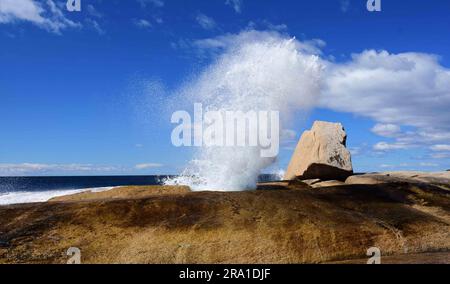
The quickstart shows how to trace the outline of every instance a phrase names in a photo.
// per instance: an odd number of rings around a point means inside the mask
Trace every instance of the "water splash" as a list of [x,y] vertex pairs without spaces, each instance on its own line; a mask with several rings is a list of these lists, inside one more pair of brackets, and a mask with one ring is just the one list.
[[[320,92],[320,79],[323,67],[318,56],[314,54],[316,50],[312,44],[306,44],[299,41],[274,32],[246,31],[236,35],[223,36],[208,44],[215,47],[220,46],[220,54],[215,62],[206,68],[200,75],[183,86],[176,94],[175,102],[181,107],[201,103],[207,110],[256,111],[280,111],[280,129],[292,119],[293,113],[300,110],[306,112],[314,105]],[[257,179],[262,170],[272,164],[277,158],[262,158],[258,147],[201,147],[194,153],[194,157],[180,176],[176,178],[167,180],[165,184],[174,185],[182,184],[190,186],[194,190],[238,191],[256,188]],[[209,42],[202,42],[203,49]]]

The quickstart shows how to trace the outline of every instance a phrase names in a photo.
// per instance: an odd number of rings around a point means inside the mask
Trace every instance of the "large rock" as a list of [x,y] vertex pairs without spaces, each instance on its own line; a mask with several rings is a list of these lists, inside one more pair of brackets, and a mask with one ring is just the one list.
[[400,182],[413,184],[420,183],[441,186],[450,187],[450,172],[428,172],[406,171],[398,171],[396,172],[370,173],[355,175],[348,177],[345,182],[347,184],[354,184],[371,185],[375,184],[398,183]]
[[312,129],[304,132],[295,150],[290,162],[284,178],[286,180],[291,180],[295,178],[306,179],[337,180],[344,180],[353,173],[350,153],[346,148],[346,138],[347,136],[342,124],[319,121],[315,121],[313,125]]
[[445,259],[440,255],[431,258],[432,263],[450,263],[450,193],[429,187],[425,184],[348,185],[313,190],[293,181],[299,185],[290,185],[286,182],[267,184],[255,191],[229,192],[186,192],[181,187],[136,187],[102,192],[58,202],[0,206],[0,263],[66,263],[69,258],[65,253],[69,247],[80,247],[82,254],[82,263],[122,263],[213,264],[234,263],[245,264],[322,263],[330,261],[340,261],[367,258],[366,253],[369,247],[376,246],[382,249],[382,264],[385,256],[403,256],[406,263],[424,263],[422,259],[417,260],[411,253],[445,253]]

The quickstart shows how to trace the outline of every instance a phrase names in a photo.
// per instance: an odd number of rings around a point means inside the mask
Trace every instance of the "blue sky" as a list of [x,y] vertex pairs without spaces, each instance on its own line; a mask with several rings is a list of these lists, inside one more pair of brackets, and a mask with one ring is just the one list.
[[[158,104],[148,92],[149,82],[157,82],[169,93],[212,62],[214,55],[195,43],[207,39],[222,39],[250,30],[275,32],[302,42],[320,41],[320,57],[327,61],[332,70],[325,81],[328,88],[314,109],[306,116],[300,115],[290,128],[296,132],[295,140],[316,120],[338,121],[343,123],[347,131],[355,171],[420,170],[436,171],[450,169],[450,35],[450,1],[382,1],[382,11],[370,13],[366,8],[366,0],[265,1],[247,0],[184,1],[172,0],[81,0],[81,12],[67,12],[64,0],[0,0],[0,158],[0,175],[160,174],[179,173],[191,157],[191,149],[175,148],[170,141],[170,116],[155,117],[154,106]],[[287,141],[283,144],[277,166],[284,168],[296,143]]]

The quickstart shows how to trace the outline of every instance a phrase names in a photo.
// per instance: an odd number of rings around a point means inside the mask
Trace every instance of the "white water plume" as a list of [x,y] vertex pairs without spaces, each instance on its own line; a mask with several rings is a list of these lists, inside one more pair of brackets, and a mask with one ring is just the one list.
[[[189,82],[177,92],[175,101],[177,105],[192,108],[194,103],[202,103],[206,110],[235,111],[279,111],[281,124],[279,129],[283,129],[283,124],[290,121],[295,111],[307,111],[317,102],[320,91],[320,79],[323,67],[318,56],[314,54],[317,50],[313,44],[306,44],[275,32],[246,31],[236,35],[229,35],[207,40],[199,41],[195,44],[201,48],[218,47],[220,53],[215,61],[198,76]],[[261,170],[272,164],[277,158],[262,158],[260,154],[260,147],[208,147],[204,146],[197,149],[191,162],[179,177],[166,181],[167,185],[182,184],[190,186],[194,190],[205,190],[234,191],[254,189]]]

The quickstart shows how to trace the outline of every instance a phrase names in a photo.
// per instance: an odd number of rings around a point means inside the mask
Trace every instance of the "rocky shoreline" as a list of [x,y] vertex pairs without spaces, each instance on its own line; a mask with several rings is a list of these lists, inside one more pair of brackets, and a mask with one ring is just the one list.
[[68,259],[66,252],[69,247],[80,248],[82,263],[360,263],[367,259],[366,252],[369,247],[378,247],[388,263],[450,263],[450,173],[415,173],[399,172],[395,173],[369,174],[350,176],[346,182],[333,183],[316,181],[311,184],[300,180],[259,184],[258,190],[239,192],[191,192],[185,187],[124,187],[97,193],[88,192],[57,198],[45,203],[0,206],[0,263],[66,263]]

